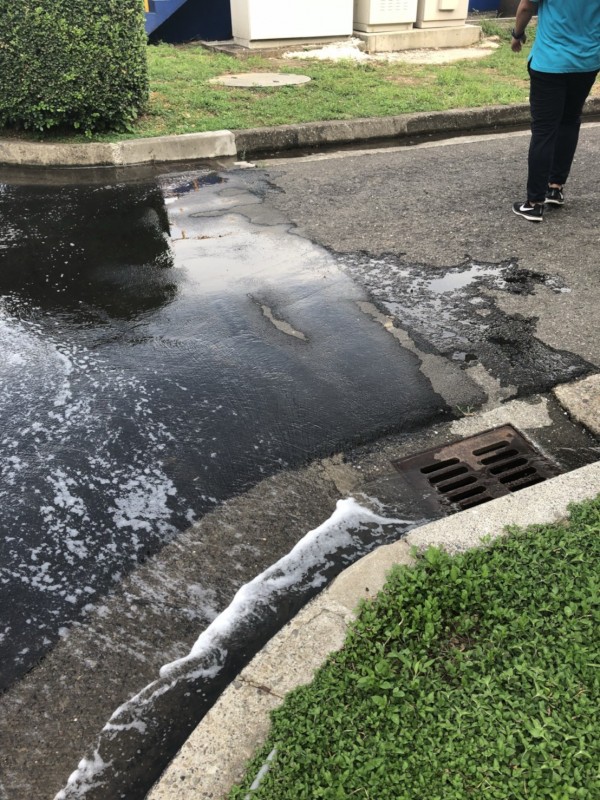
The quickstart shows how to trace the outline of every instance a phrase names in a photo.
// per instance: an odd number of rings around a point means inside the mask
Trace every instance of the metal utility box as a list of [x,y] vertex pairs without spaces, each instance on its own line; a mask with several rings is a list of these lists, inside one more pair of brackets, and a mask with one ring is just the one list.
[[416,20],[418,0],[354,0],[354,29],[358,31],[371,32],[404,30],[412,28]]
[[267,41],[283,41],[293,39],[318,39],[351,36],[353,28],[353,0],[296,0],[290,3],[285,3],[280,0],[231,0],[232,29],[235,42],[248,47],[254,42]]
[[469,0],[418,0],[417,15],[415,26],[419,28],[435,28],[464,25],[468,14],[468,10]]

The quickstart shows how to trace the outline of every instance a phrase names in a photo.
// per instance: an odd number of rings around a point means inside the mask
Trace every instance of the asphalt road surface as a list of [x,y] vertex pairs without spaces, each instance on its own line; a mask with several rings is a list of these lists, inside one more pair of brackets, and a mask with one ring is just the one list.
[[[594,172],[600,127],[590,125],[584,130],[564,209],[550,211],[543,225],[535,226],[510,214],[510,203],[522,196],[527,136],[519,134],[361,154],[345,153],[262,163],[256,169],[204,168],[177,174],[49,184],[21,179],[1,185],[0,280],[0,415],[2,427],[0,606],[4,725],[0,727],[0,790],[13,800],[57,791],[114,708],[150,681],[158,665],[182,655],[239,586],[291,549],[300,536],[327,517],[339,493],[333,489],[313,498],[298,478],[290,497],[284,484],[260,492],[271,480],[330,455],[391,434],[407,439],[473,409],[532,394],[597,369],[599,202]],[[259,492],[235,523],[209,525],[228,498]],[[168,608],[179,608],[179,625],[165,631],[139,621],[140,608],[158,621]],[[192,552],[181,532],[198,518],[206,524]],[[179,542],[187,543],[170,567],[159,569],[155,560]],[[194,581],[179,581],[182,557],[195,566]],[[121,633],[129,616],[137,621],[136,640]],[[135,581],[147,565],[154,578]]]

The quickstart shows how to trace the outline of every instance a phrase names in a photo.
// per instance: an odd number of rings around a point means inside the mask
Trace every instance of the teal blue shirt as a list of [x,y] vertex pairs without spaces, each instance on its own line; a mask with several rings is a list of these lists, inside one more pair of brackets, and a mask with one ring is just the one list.
[[600,0],[532,0],[538,4],[538,19],[536,35],[530,58],[530,66],[537,71],[551,73],[591,72],[600,69]]

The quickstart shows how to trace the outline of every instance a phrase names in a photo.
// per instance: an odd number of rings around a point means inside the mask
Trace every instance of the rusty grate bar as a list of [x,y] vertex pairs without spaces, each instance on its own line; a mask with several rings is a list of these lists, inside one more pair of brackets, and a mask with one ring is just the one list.
[[401,473],[414,490],[424,492],[435,491],[442,502],[463,510],[541,482],[560,473],[560,468],[537,450],[533,444],[511,425],[504,425],[438,448],[434,448],[391,463]]

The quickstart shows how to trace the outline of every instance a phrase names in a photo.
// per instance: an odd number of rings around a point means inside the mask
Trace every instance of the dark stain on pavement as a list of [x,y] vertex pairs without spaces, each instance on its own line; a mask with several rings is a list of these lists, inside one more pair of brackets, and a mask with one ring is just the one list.
[[464,263],[443,269],[403,261],[402,257],[390,253],[375,257],[366,253],[338,254],[336,258],[345,271],[369,293],[380,310],[393,317],[395,325],[407,332],[422,352],[438,354],[465,368],[480,362],[501,385],[514,387],[516,397],[550,389],[555,385],[575,379],[594,370],[593,366],[580,357],[567,351],[552,348],[535,336],[538,318],[506,313],[497,302],[497,293],[533,294],[540,285],[557,293],[571,291],[559,277],[521,268],[516,260],[494,263],[480,263],[467,258]]

